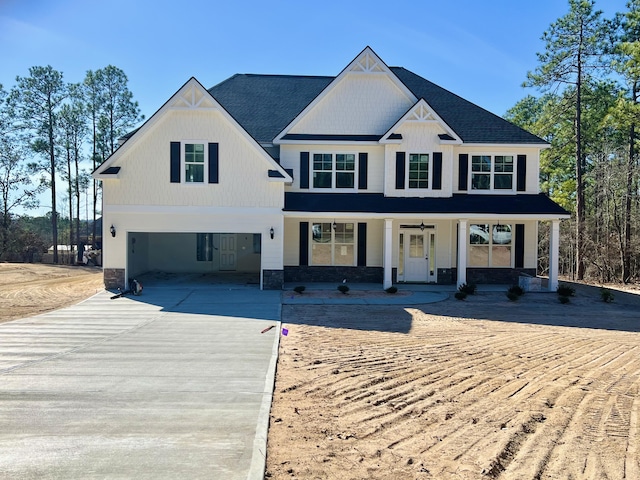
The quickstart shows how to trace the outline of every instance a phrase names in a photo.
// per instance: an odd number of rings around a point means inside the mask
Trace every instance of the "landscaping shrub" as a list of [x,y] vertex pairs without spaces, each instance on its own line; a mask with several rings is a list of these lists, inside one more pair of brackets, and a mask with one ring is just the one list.
[[457,289],[461,292],[465,293],[467,295],[472,295],[476,293],[477,286],[474,284],[470,284],[464,283]]
[[569,296],[559,295],[559,299],[560,303],[565,304],[569,303],[570,301],[570,300]]
[[516,293],[511,291],[511,289],[509,289],[506,294],[506,295],[510,301],[516,301],[519,299],[520,295]]
[[564,284],[560,284],[557,289],[557,293],[559,296],[570,297],[575,295],[575,289],[572,287],[568,285]]
[[294,292],[301,294],[305,291],[306,287],[304,286],[297,286],[293,288]]
[[517,296],[521,296],[525,294],[525,292],[523,288],[518,285],[513,285],[509,287],[508,292],[509,293],[511,293]]
[[385,290],[385,291],[390,294],[394,294],[398,291],[397,287],[393,286],[390,287]]
[[457,291],[454,295],[457,300],[463,300],[467,297],[467,293],[466,293],[462,291]]
[[342,284],[337,287],[337,288],[341,293],[345,294],[349,291],[349,287],[346,285]]
[[610,303],[613,301],[614,297],[613,293],[609,290],[603,287],[600,291],[600,295],[602,300],[606,303]]

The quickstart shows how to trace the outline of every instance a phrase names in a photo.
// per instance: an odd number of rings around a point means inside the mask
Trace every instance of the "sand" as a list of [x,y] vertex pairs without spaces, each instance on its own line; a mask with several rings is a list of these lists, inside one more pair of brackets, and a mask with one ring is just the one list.
[[282,336],[268,441],[266,478],[273,479],[605,479],[640,479],[640,398],[640,297],[615,291],[614,304],[602,303],[598,289],[581,288],[569,304],[560,305],[555,294],[529,293],[513,304],[500,292],[475,295],[462,302],[452,298],[443,302],[409,308],[362,306],[283,306],[283,321],[289,335]]

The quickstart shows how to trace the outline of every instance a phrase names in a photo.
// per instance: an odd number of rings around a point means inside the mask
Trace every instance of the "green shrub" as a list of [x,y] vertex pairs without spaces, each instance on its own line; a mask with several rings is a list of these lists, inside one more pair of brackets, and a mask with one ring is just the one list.
[[293,288],[294,292],[301,294],[305,291],[306,287],[304,286],[297,286]]
[[600,291],[600,295],[602,300],[606,303],[610,303],[613,301],[614,297],[613,293],[609,290],[603,287]]
[[523,288],[518,285],[513,285],[509,287],[508,292],[509,293],[511,293],[517,296],[521,296],[525,294],[525,292]]
[[508,291],[507,291],[506,295],[510,301],[516,301],[519,299],[520,295],[510,290]]
[[575,288],[574,288],[569,285],[564,284],[560,284],[557,289],[557,293],[559,296],[570,297],[575,295]]
[[342,284],[337,287],[337,288],[341,293],[345,294],[350,290],[348,286],[344,284]]
[[397,287],[393,286],[391,286],[385,290],[386,292],[390,294],[394,294],[398,291]]
[[565,304],[569,303],[570,301],[570,300],[569,296],[559,295],[559,299],[560,303]]
[[468,295],[474,295],[476,292],[477,287],[475,284],[471,284],[463,283],[459,288],[458,290]]
[[463,300],[467,297],[467,293],[466,293],[462,291],[457,291],[454,295],[457,300]]

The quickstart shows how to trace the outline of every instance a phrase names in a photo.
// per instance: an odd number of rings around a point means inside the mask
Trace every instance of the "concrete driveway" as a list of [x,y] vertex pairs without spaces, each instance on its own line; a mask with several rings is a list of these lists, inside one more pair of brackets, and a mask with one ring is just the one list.
[[[277,354],[280,313],[280,292],[261,291],[254,287],[183,285],[146,287],[142,296],[110,300],[111,293],[103,292],[76,306],[0,325],[0,478],[23,479],[262,479],[264,468],[267,429]],[[264,334],[260,331],[271,325],[277,326]]]

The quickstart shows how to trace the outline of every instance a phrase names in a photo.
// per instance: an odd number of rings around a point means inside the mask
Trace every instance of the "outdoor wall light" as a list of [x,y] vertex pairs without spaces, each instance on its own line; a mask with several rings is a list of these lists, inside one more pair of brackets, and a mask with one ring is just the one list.
[[273,239],[274,239],[274,234],[275,232],[273,227],[271,227],[269,232],[270,234],[270,238]]
[[336,224],[335,219],[332,224],[333,231],[334,230],[336,230],[337,226],[337,222]]
[[425,224],[422,222],[421,221],[420,227],[421,231],[424,231],[425,227]]
[[116,236],[116,230],[114,226],[112,224],[110,228],[110,232],[113,238],[114,237]]

